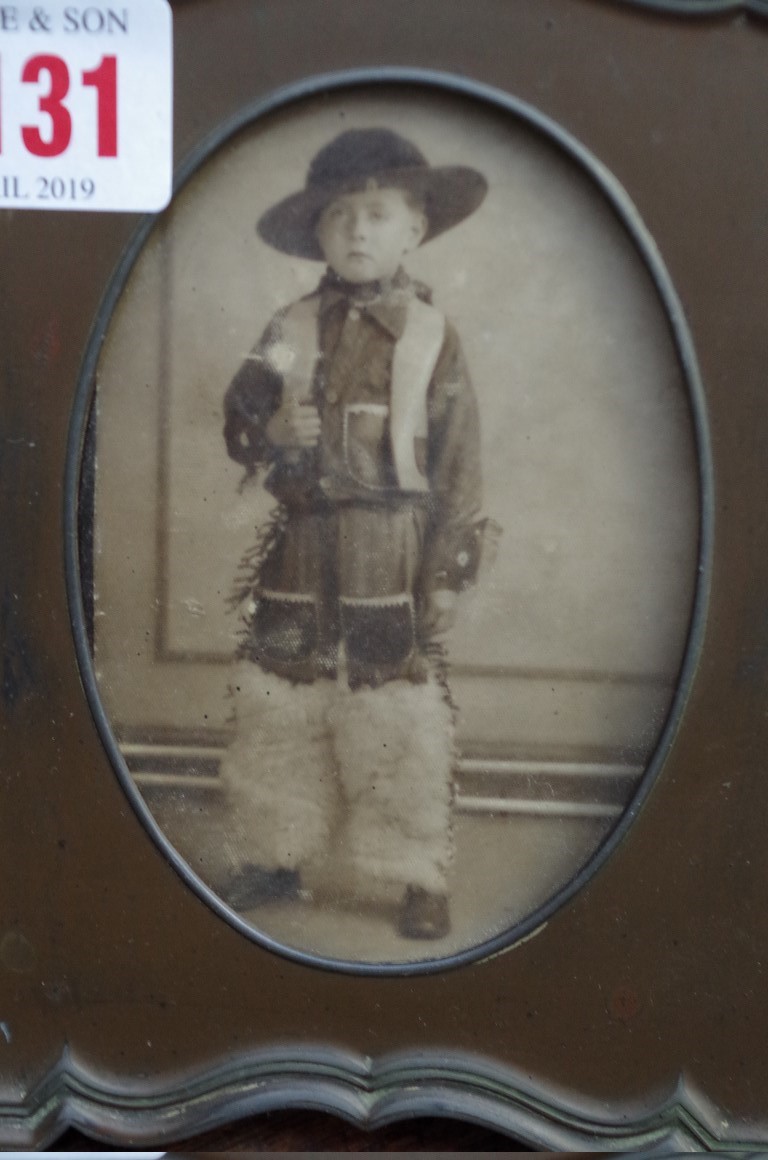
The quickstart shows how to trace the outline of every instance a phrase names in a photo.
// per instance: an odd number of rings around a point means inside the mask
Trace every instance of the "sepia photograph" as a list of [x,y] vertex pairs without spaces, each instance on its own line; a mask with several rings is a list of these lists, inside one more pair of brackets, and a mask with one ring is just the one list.
[[94,386],[80,513],[83,596],[98,692],[140,814],[200,894],[268,946],[330,965],[408,966],[486,952],[535,930],[599,867],[648,790],[678,697],[697,585],[700,507],[695,421],[676,320],[660,287],[661,265],[630,207],[580,149],[532,114],[435,87],[390,84],[337,89],[285,103],[240,127],[202,158],[138,251],[106,329]]

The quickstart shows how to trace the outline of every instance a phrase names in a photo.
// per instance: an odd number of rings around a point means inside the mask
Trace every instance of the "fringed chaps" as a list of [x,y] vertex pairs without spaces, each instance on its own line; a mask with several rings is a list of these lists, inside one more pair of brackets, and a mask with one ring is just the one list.
[[257,665],[244,661],[236,667],[232,680],[237,732],[223,759],[220,773],[232,820],[226,839],[230,864],[233,868],[249,861],[270,868],[298,868],[325,855],[336,814],[338,795],[328,721],[328,709],[336,687],[330,681],[318,681],[310,685],[295,685],[281,677],[262,671]]
[[433,680],[421,685],[398,679],[377,688],[340,694],[330,713],[342,800],[346,802],[345,836],[357,888],[364,894],[367,886],[418,886],[433,892],[444,893],[452,849],[451,814],[454,754],[452,713],[439,684]]

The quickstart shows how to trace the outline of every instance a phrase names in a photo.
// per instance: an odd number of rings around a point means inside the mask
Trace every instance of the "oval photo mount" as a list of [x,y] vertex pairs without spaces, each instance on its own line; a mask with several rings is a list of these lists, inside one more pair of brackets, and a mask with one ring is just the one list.
[[[84,364],[70,437],[68,576],[78,659],[94,716],[121,783],[147,829],[184,878],[219,914],[261,945],[310,965],[357,973],[410,974],[457,966],[500,951],[532,933],[588,880],[625,835],[658,775],[680,719],[699,650],[708,585],[712,511],[707,430],[695,358],[677,297],[652,241],[621,187],[572,137],[534,110],[494,90],[436,73],[389,70],[319,77],[242,111],[184,165],[170,209],[141,227],[107,293]],[[256,222],[276,206],[307,210],[309,165],[342,138],[347,144],[312,212],[354,211],[361,273],[333,269],[256,233]],[[303,451],[283,445],[271,421],[297,383],[305,418],[322,420]],[[376,226],[359,218],[377,202],[401,227],[399,271],[375,265]],[[481,174],[488,196],[430,238],[429,223],[450,216],[458,187],[423,174]],[[418,481],[403,482],[394,451],[403,438],[416,453]],[[385,163],[358,156],[377,133],[396,150]],[[419,398],[424,415],[403,419],[394,398]],[[447,637],[435,631],[445,610],[457,616]],[[222,434],[227,396],[230,455]],[[292,234],[318,229],[311,215]],[[441,327],[430,354],[429,325]]]

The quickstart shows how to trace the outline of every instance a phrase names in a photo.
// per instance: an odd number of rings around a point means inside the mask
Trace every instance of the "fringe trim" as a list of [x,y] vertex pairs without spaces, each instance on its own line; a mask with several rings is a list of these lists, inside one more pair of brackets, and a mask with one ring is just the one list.
[[368,608],[408,607],[412,612],[414,607],[413,595],[407,593],[366,597],[340,596],[340,602],[342,606]]
[[442,641],[431,640],[426,642],[421,642],[421,651],[427,660],[428,668],[440,690],[443,701],[450,710],[452,728],[456,726],[458,715],[458,706],[454,700],[449,681],[449,665],[446,646]]
[[231,590],[225,601],[229,612],[234,612],[251,595],[258,584],[263,563],[281,541],[288,522],[288,510],[283,504],[277,504],[270,512],[265,522],[256,527],[256,539],[253,545],[246,549],[237,566]]
[[238,613],[240,625],[236,635],[238,641],[235,651],[235,659],[243,659],[246,652],[247,642],[253,609],[248,607],[260,585],[261,570],[265,562],[281,543],[289,518],[286,506],[278,503],[270,512],[266,520],[256,528],[256,541],[245,551],[236,568],[231,590],[225,601],[227,614]]
[[292,603],[317,605],[317,599],[315,595],[311,593],[305,594],[306,593],[287,592],[271,589],[261,588],[259,592],[260,598],[280,603]]

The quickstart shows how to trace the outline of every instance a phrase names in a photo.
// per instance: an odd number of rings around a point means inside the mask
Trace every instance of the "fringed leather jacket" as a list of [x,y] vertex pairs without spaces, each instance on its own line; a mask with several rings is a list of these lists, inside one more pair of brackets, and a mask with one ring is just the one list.
[[[225,396],[225,438],[229,455],[252,473],[267,466],[266,486],[284,506],[290,519],[291,510],[326,510],[336,504],[424,506],[427,514],[424,554],[426,588],[462,589],[473,581],[479,559],[483,525],[477,521],[481,503],[481,477],[477,405],[455,329],[432,304],[429,289],[400,271],[388,282],[362,286],[346,284],[329,270],[314,293],[278,312],[237,373]],[[316,405],[321,418],[321,438],[310,450],[286,450],[271,445],[265,426],[287,396]]]

